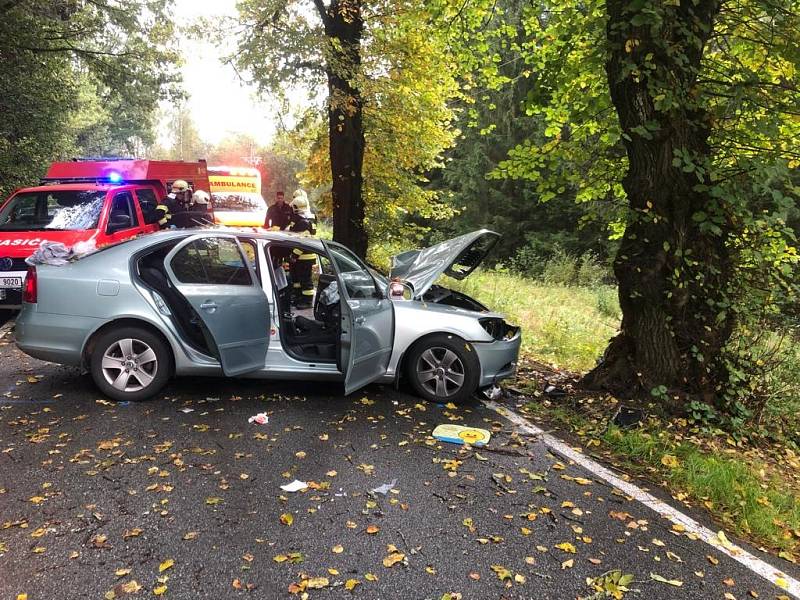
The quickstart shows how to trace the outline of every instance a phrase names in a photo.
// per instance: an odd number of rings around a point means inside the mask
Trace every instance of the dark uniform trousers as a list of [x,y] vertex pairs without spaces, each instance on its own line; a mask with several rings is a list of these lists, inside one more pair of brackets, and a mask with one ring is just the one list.
[[290,273],[293,287],[292,294],[294,303],[297,308],[309,308],[313,305],[314,288],[312,280],[312,270],[317,258],[317,254],[307,252],[299,248],[294,248],[293,253],[292,260],[290,264]]

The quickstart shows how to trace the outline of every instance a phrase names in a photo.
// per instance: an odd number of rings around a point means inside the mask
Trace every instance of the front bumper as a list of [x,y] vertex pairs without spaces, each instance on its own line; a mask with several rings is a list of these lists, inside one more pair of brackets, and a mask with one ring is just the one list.
[[89,333],[97,327],[99,319],[89,317],[69,316],[37,312],[35,305],[25,305],[17,318],[15,325],[15,337],[17,345],[24,353],[41,360],[62,364],[80,366],[82,357],[82,350]]
[[481,376],[479,382],[479,388],[485,387],[514,376],[516,372],[517,364],[521,343],[521,331],[518,331],[514,337],[508,340],[498,340],[491,342],[472,342],[472,347],[478,356],[481,367]]

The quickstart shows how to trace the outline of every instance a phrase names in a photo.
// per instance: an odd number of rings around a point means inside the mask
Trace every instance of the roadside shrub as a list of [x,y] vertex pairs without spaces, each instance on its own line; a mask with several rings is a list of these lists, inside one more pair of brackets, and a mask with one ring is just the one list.
[[592,252],[586,252],[579,257],[571,254],[558,244],[554,244],[548,254],[542,254],[539,248],[532,245],[527,245],[519,248],[514,256],[509,260],[509,269],[513,272],[527,278],[534,279],[548,285],[594,287],[611,280],[611,274],[605,265],[600,262],[596,254]]
[[600,285],[595,288],[596,290],[597,308],[600,314],[611,319],[618,319],[621,317],[619,304],[618,293],[616,287],[605,285]]
[[541,255],[529,244],[518,249],[516,253],[509,261],[509,269],[513,272],[525,277],[532,279],[539,279],[541,275],[544,261]]
[[608,276],[607,268],[600,263],[596,254],[587,250],[579,259],[576,275],[577,281],[577,285],[587,287],[596,287],[603,283]]
[[544,283],[551,285],[565,285],[563,286],[575,285],[577,281],[578,265],[578,260],[575,256],[569,255],[561,246],[556,246],[552,254],[545,263],[541,279]]

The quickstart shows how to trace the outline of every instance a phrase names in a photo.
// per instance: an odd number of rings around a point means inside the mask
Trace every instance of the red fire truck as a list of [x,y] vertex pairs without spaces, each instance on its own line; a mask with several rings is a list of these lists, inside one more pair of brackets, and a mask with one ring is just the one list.
[[26,259],[45,241],[60,242],[69,247],[79,242],[93,241],[98,247],[158,230],[156,207],[166,195],[173,181],[180,179],[186,180],[193,189],[210,192],[206,162],[160,161],[124,159],[77,160],[53,163],[39,186],[20,189],[14,192],[0,208],[0,309],[13,309],[21,306],[21,291],[27,270]]

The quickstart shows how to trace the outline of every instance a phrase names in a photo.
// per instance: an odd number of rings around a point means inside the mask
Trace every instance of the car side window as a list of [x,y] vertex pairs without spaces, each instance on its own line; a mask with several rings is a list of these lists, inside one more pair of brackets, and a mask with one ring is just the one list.
[[335,263],[345,288],[348,297],[352,299],[367,298],[372,298],[377,290],[376,284],[366,266],[361,263],[355,255],[342,246],[329,244],[328,247],[330,251],[331,258]]
[[117,220],[127,216],[128,220],[128,224],[123,229],[135,227],[139,225],[138,215],[134,209],[132,193],[128,192],[120,192],[113,197],[111,208],[109,215],[109,226],[112,226]]
[[153,223],[158,220],[155,211],[158,204],[155,192],[151,189],[148,188],[136,190],[137,199],[141,208],[144,219],[147,224]]
[[253,285],[249,270],[243,258],[235,241],[225,238],[204,238],[195,240],[185,246],[172,258],[170,265],[179,282],[189,284],[230,285],[241,285],[248,286]]

